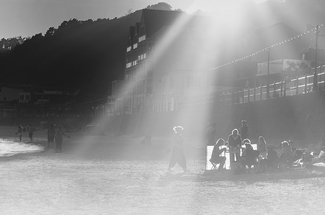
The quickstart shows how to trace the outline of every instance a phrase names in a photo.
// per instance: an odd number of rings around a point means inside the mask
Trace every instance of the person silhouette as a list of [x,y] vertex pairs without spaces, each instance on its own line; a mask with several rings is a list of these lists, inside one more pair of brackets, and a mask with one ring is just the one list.
[[182,135],[183,131],[183,127],[181,126],[175,126],[173,129],[175,133],[174,137],[173,138],[173,142],[174,144],[172,150],[172,155],[169,164],[168,170],[171,171],[172,171],[172,169],[177,163],[183,168],[184,172],[187,172],[187,167],[186,160],[183,149],[184,138]]
[[240,133],[242,140],[247,139],[248,139],[249,128],[246,122],[246,120],[242,120],[241,123],[242,124],[240,128]]

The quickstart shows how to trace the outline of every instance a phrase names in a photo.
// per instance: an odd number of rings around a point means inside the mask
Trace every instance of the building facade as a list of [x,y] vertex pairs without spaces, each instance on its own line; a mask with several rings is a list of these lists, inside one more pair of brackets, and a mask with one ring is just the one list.
[[125,78],[123,88],[120,92],[119,100],[123,100],[124,108],[127,113],[135,113],[143,110],[166,111],[174,111],[178,109],[178,104],[187,98],[194,97],[205,94],[209,91],[209,79],[207,69],[211,67],[212,55],[207,47],[211,49],[206,42],[205,38],[207,33],[205,27],[208,21],[206,17],[200,16],[192,16],[180,11],[168,11],[143,9],[141,21],[134,26],[130,27],[129,33],[128,44],[126,52]]

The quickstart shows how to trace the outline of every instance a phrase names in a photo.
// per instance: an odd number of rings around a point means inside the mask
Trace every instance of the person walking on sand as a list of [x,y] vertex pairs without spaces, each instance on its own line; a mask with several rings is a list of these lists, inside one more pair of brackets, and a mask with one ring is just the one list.
[[34,131],[36,131],[35,127],[31,126],[33,125],[31,123],[28,128],[30,141],[31,143],[33,140],[33,135]]
[[53,148],[55,133],[56,135],[55,125],[53,124],[51,124],[48,129],[47,134],[48,144],[47,149],[49,149]]
[[172,171],[172,169],[177,163],[183,168],[184,172],[185,172],[189,171],[187,170],[186,159],[183,150],[184,137],[182,135],[183,131],[183,127],[181,126],[175,126],[173,129],[175,133],[174,137],[173,138],[173,142],[174,144],[172,150],[172,155],[169,163],[169,167],[168,170],[171,171]]
[[61,153],[62,152],[62,148],[63,136],[65,136],[69,138],[71,137],[69,136],[63,131],[61,126],[59,126],[57,131],[56,132],[55,137],[56,147],[56,151],[57,153]]
[[18,135],[20,143],[22,140],[23,129],[22,125],[19,125],[18,128],[18,132],[17,130],[16,135]]

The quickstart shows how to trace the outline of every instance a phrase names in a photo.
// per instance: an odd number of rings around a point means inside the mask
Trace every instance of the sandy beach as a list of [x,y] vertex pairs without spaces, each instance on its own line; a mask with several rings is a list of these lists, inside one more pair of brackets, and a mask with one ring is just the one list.
[[[36,150],[9,156],[0,156],[0,206],[1,214],[125,214],[311,214],[321,214],[324,210],[324,171],[320,168],[296,170],[280,173],[273,173],[253,175],[234,175],[229,171],[214,174],[203,174],[205,169],[204,151],[199,142],[189,142],[185,151],[188,159],[189,174],[177,174],[183,171],[177,166],[173,174],[166,174],[170,156],[168,152],[171,142],[169,138],[163,137],[154,137],[152,147],[146,147],[141,144],[142,137],[116,136],[111,135],[101,136],[95,136],[81,132],[69,133],[70,139],[64,139],[63,153],[56,153],[52,150],[43,151],[46,141],[46,130],[41,130],[34,133],[35,139],[34,143],[29,143],[25,133],[23,140],[25,147]],[[1,127],[1,138],[12,142],[7,144],[15,144],[15,127]]]

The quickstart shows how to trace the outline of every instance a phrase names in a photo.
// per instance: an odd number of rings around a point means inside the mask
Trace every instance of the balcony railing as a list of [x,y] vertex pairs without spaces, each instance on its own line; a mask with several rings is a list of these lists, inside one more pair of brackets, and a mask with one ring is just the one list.
[[[238,104],[251,102],[258,101],[280,97],[287,96],[291,96],[309,93],[313,91],[313,83],[314,75],[305,75],[307,76],[298,77],[291,79],[273,83],[269,85],[269,98],[267,98],[267,85],[252,88],[248,88],[240,91],[226,91],[214,96],[204,97],[198,99],[188,100],[184,101],[180,103],[180,107],[189,107],[195,105],[200,105],[215,102],[222,104]],[[325,90],[325,72],[317,73],[317,90]]]

